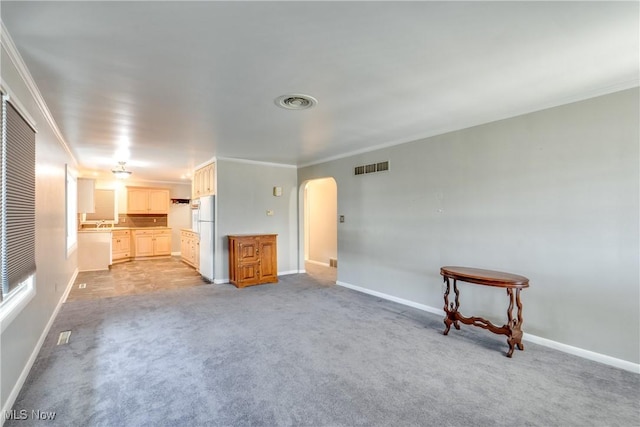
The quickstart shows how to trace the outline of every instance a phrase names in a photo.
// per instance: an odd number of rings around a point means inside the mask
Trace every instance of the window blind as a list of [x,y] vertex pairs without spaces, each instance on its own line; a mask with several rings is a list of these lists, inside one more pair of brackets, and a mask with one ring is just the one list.
[[6,298],[13,290],[36,271],[35,254],[35,132],[12,105],[3,96],[2,145],[1,172],[2,188],[0,199],[0,220],[2,228],[0,247],[2,297]]

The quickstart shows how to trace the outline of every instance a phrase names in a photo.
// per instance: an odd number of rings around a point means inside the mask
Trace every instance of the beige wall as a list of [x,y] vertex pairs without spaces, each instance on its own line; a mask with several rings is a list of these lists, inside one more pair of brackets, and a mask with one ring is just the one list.
[[[338,281],[441,310],[443,288],[439,270],[442,265],[462,265],[513,272],[528,276],[532,286],[523,292],[525,333],[637,364],[640,360],[640,241],[639,222],[640,170],[639,157],[640,99],[638,87],[616,93],[299,169],[298,178],[300,185],[310,179],[331,176],[337,180],[339,215],[345,215],[345,223],[338,223]],[[464,312],[505,321],[506,299],[502,292],[470,285],[461,290]],[[390,160],[390,171],[354,177],[353,166]]]
[[[278,250],[278,273],[290,273],[299,271],[297,256],[298,251],[297,212],[298,201],[296,184],[297,170],[293,167],[263,163],[218,158],[217,163],[217,196],[215,274],[215,281],[228,281],[229,276],[228,255],[228,234],[243,234],[276,233]],[[282,196],[278,197],[273,195],[273,186],[282,187]],[[265,215],[267,210],[274,211],[272,216]]]
[[305,213],[308,229],[306,235],[307,240],[306,245],[308,247],[307,258],[309,261],[313,261],[328,265],[330,258],[337,259],[337,188],[335,180],[331,178],[308,181],[306,189]]
[[0,336],[0,410],[8,410],[28,372],[47,326],[56,312],[68,286],[74,279],[77,268],[77,255],[75,251],[66,257],[66,246],[65,163],[73,166],[74,160],[64,149],[36,103],[23,77],[15,66],[3,43],[0,60],[0,72],[3,81],[37,123],[36,146],[36,262],[37,270],[35,279],[36,295],[11,323],[1,325],[3,330]]

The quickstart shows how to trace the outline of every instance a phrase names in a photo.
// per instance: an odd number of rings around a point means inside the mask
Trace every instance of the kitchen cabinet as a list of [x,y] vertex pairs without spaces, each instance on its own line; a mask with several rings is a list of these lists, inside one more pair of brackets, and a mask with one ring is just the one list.
[[215,195],[215,163],[211,163],[195,170],[192,183],[192,197],[193,199],[209,195]]
[[170,193],[169,189],[161,188],[131,187],[127,187],[127,214],[169,214],[170,198]]
[[131,258],[131,230],[113,230],[112,233],[112,261],[113,263],[125,261]]
[[238,288],[266,283],[278,283],[277,270],[277,234],[263,234],[259,235],[228,235],[229,251],[229,266],[230,282]]
[[198,233],[188,230],[181,230],[181,257],[182,261],[196,268],[200,267],[199,266],[199,237]]
[[137,229],[133,231],[134,255],[137,258],[161,256],[171,256],[171,229],[155,229],[151,230]]

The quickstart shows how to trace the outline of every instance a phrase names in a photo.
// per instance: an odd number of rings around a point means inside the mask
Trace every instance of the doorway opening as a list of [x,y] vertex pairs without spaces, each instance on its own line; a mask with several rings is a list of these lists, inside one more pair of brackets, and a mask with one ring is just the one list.
[[303,254],[304,270],[313,277],[324,282],[335,283],[337,278],[338,258],[337,227],[337,184],[334,178],[330,177],[307,181],[302,185],[303,197],[302,233],[303,241],[302,249]]

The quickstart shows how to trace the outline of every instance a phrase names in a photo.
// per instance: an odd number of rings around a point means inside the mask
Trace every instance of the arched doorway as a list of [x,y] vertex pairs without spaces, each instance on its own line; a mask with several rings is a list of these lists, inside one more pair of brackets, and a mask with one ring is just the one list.
[[338,248],[337,241],[337,184],[334,178],[329,177],[307,181],[302,185],[303,197],[302,235],[303,239],[302,249],[304,264],[304,269],[308,274],[321,281],[335,283],[337,276]]

